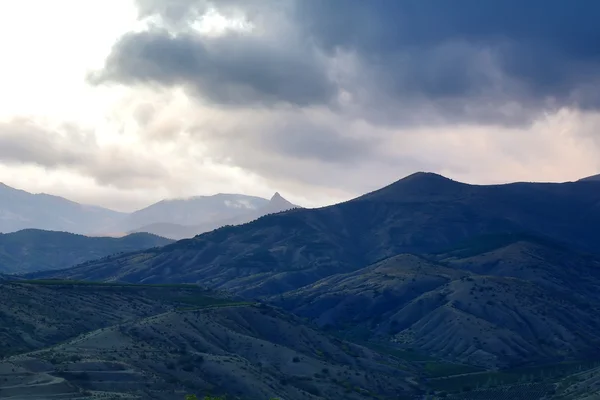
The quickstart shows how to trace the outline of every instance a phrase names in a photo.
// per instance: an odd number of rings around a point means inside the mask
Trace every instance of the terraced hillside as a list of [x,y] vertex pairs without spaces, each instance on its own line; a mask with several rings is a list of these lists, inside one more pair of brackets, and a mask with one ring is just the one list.
[[206,291],[195,286],[181,285],[172,287],[73,283],[59,281],[37,282],[10,282],[0,282],[0,357],[37,349],[60,342],[89,331],[161,313],[181,307],[228,302],[227,299],[215,298],[215,293]]
[[244,303],[193,287],[183,286],[146,286],[57,282],[0,283],[1,303],[3,356],[0,360],[0,398],[26,399],[150,398],[163,399],[183,398],[186,392],[226,394],[233,398],[267,398],[278,396],[290,399],[323,399],[344,396],[351,399],[365,399],[375,395],[396,399],[409,395],[419,386],[411,377],[414,369],[410,364],[324,334],[305,325],[302,320],[266,306]]

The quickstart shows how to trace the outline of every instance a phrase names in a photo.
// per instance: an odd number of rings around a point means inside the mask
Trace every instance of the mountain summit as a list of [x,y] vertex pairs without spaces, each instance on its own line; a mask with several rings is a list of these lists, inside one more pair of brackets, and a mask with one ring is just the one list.
[[288,200],[281,196],[279,192],[276,192],[271,198],[269,202],[266,206],[259,210],[257,214],[263,214],[259,216],[268,214],[286,211],[290,209],[297,208],[298,206],[288,201]]
[[399,201],[403,202],[424,200],[425,198],[434,199],[450,199],[462,196],[469,188],[475,186],[455,181],[438,174],[427,172],[417,172],[399,180],[387,186],[373,192],[364,195],[355,200]]

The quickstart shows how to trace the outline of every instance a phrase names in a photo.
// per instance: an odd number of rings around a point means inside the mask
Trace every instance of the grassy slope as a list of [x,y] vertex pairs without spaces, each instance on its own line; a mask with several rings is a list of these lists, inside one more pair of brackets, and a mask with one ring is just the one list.
[[266,306],[256,306],[187,285],[158,285],[152,286],[78,282],[31,281],[0,284],[0,317],[4,319],[0,333],[5,358],[0,360],[0,396],[35,396],[55,394],[60,398],[90,398],[95,392],[109,396],[128,393],[147,398],[170,399],[188,392],[217,393],[255,398],[283,395],[288,399],[331,398],[342,394],[350,399],[365,399],[371,393],[397,398],[410,391],[413,385],[404,379],[410,376],[413,367],[408,363],[326,335],[305,325],[302,320]]

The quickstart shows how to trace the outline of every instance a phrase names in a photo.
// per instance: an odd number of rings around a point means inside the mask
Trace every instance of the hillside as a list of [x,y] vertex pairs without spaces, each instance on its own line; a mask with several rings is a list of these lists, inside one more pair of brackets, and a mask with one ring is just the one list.
[[97,237],[90,237],[69,233],[28,229],[8,234],[0,234],[0,272],[7,273],[22,273],[34,271],[63,268],[116,253],[128,252],[162,246],[173,242],[171,240],[149,234],[142,233],[129,235],[121,238]]
[[[143,226],[133,230],[129,233],[142,232],[146,232],[177,240],[188,238],[228,225],[238,225],[253,221],[263,216],[288,210],[299,207],[284,199],[278,192],[265,204],[259,205],[258,208],[249,208],[232,212],[225,212],[221,215],[212,218],[199,224],[191,224],[194,218],[189,219],[186,224],[181,224],[169,222],[158,222]],[[200,209],[195,212],[196,218],[205,214]],[[169,220],[169,215],[160,217],[163,220]]]
[[266,216],[245,225],[223,228],[158,249],[112,257],[72,269],[56,272],[51,276],[82,279],[153,283],[166,282],[201,282],[212,287],[233,290],[248,296],[267,296],[296,289],[337,273],[347,273],[394,255],[407,252],[424,253],[439,251],[479,235],[515,232],[542,235],[578,249],[596,251],[600,233],[595,227],[600,223],[600,186],[592,181],[557,184],[520,183],[488,186],[467,185],[434,174],[417,173],[377,191],[347,202],[319,209],[300,209]]
[[488,367],[550,362],[563,359],[577,359],[596,354],[600,341],[600,295],[600,259],[541,245],[538,241],[530,242],[514,237],[514,241],[483,251],[471,250],[469,254],[461,247],[462,256],[456,252],[435,256],[433,260],[413,255],[399,255],[351,273],[331,276],[308,286],[270,299],[275,303],[313,320],[320,326],[342,331],[346,337],[359,340],[393,342],[403,348],[414,348],[426,354]]
[[579,180],[580,182],[587,181],[591,181],[595,182],[596,181],[600,181],[600,174],[596,175],[595,175],[583,178]]
[[85,234],[91,234],[98,231],[103,231],[121,219],[125,214],[100,207],[80,204],[60,197],[46,194],[34,194],[21,190],[15,189],[0,182],[0,233],[8,233],[30,228],[63,231]]
[[373,395],[398,398],[411,392],[415,384],[408,381],[412,367],[403,362],[323,334],[307,326],[299,319],[266,306],[237,303],[198,288],[170,286],[159,287],[40,282],[0,285],[0,314],[12,318],[12,328],[3,330],[2,342],[13,355],[0,359],[0,397],[65,398],[91,399],[96,397],[174,399],[191,392],[225,394],[232,398],[270,398],[276,396],[288,399],[328,399],[332,398],[367,399]]

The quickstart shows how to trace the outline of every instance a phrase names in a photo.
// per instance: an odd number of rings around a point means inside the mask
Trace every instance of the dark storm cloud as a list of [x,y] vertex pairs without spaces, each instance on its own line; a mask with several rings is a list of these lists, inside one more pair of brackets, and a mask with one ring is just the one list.
[[132,83],[156,83],[166,85],[184,85],[191,88],[199,95],[219,104],[246,105],[256,103],[268,104],[287,102],[302,106],[326,101],[333,93],[333,87],[327,80],[322,64],[310,49],[299,50],[282,43],[265,43],[250,36],[231,34],[220,38],[207,39],[188,33],[173,35],[162,29],[154,29],[144,32],[127,34],[117,43],[107,61],[105,70],[91,79],[96,82],[113,81]]
[[[349,0],[313,1],[296,1],[295,19],[306,34],[315,39],[321,48],[331,51],[341,48],[358,52],[365,59],[388,70],[388,78],[404,68],[404,62],[398,62],[398,54],[401,61],[409,59],[407,72],[414,78],[408,85],[403,82],[397,88],[411,93],[420,92],[434,99],[445,96],[457,97],[468,96],[494,83],[471,64],[478,52],[489,51],[503,75],[518,82],[521,95],[537,99],[553,97],[560,103],[579,102],[583,106],[598,106],[598,97],[585,95],[578,97],[577,90],[591,81],[597,84],[600,55],[600,25],[597,20],[600,10],[600,2],[589,0],[566,1],[562,0],[513,0],[491,1],[469,0],[381,0],[371,1]],[[439,55],[439,49],[450,43],[468,43],[472,54]]]
[[[201,0],[138,0],[141,18],[151,16],[161,21],[162,30],[155,27],[146,32],[126,34],[114,47],[104,69],[96,77],[96,82],[149,83],[184,86],[203,98],[220,104],[250,106],[286,103],[302,107],[324,105],[345,114],[391,125],[476,122],[512,125],[530,122],[542,111],[568,106],[583,109],[596,109],[600,104],[600,25],[597,21],[600,3],[594,0],[512,0],[492,1],[470,0],[283,0],[279,1]],[[212,8],[227,15],[242,16],[259,28],[260,34],[228,34],[215,38],[201,37],[188,25]],[[341,92],[350,99],[345,103],[340,101]],[[338,70],[330,68],[337,62]]]

